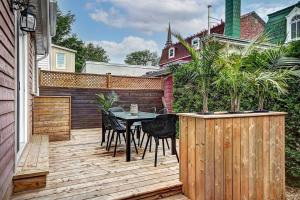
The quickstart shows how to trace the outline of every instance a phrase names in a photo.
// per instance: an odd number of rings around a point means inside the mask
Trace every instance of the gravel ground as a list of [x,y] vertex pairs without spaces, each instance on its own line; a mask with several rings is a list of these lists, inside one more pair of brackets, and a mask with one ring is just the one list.
[[286,190],[286,199],[289,200],[300,200],[300,188],[296,188],[288,187],[287,185]]

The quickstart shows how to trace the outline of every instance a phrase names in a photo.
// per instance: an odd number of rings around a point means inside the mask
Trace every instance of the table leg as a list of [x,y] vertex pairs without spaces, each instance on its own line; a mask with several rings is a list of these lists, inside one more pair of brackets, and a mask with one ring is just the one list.
[[130,130],[131,132],[131,127],[133,123],[129,121],[126,121],[126,162],[130,162],[131,158],[131,134]]

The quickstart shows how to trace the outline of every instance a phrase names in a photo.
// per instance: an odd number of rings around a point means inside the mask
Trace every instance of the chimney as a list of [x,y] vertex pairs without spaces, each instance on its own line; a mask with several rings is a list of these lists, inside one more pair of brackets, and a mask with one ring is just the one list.
[[240,38],[240,25],[241,7],[241,0],[226,0],[225,13],[225,35],[237,38]]

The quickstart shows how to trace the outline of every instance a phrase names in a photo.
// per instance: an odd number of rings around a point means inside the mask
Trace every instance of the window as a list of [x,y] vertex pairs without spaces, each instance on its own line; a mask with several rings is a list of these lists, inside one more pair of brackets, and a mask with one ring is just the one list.
[[200,40],[197,36],[196,38],[193,38],[191,42],[192,47],[196,49],[199,49],[200,47]]
[[168,57],[170,58],[174,58],[175,56],[175,48],[173,47],[169,49],[168,54],[169,54]]
[[297,15],[293,17],[291,21],[291,37],[292,41],[294,39],[300,38],[300,15]]
[[66,69],[66,57],[64,53],[56,53],[56,68],[59,69]]

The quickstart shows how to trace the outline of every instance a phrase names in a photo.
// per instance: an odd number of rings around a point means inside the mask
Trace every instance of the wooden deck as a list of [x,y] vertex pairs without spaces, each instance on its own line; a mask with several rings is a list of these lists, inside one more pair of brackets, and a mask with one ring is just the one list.
[[118,152],[116,158],[112,157],[112,152],[107,152],[104,147],[100,147],[101,129],[86,129],[82,130],[73,130],[71,133],[71,141],[50,142],[49,149],[49,158],[50,172],[47,177],[47,184],[45,188],[15,194],[12,199],[73,199],[99,199],[103,200],[110,199],[142,199],[137,196],[157,192],[157,197],[161,197],[158,191],[168,191],[178,194],[178,188],[182,188],[179,179],[179,166],[176,159],[176,156],[170,155],[170,151],[166,150],[166,156],[162,156],[162,150],[159,150],[158,157],[158,166],[154,168],[154,152],[147,152],[144,160],[141,160],[142,149],[139,150],[140,155],[135,154],[132,148],[133,161],[129,162],[125,162],[125,147],[124,142],[118,148]]

